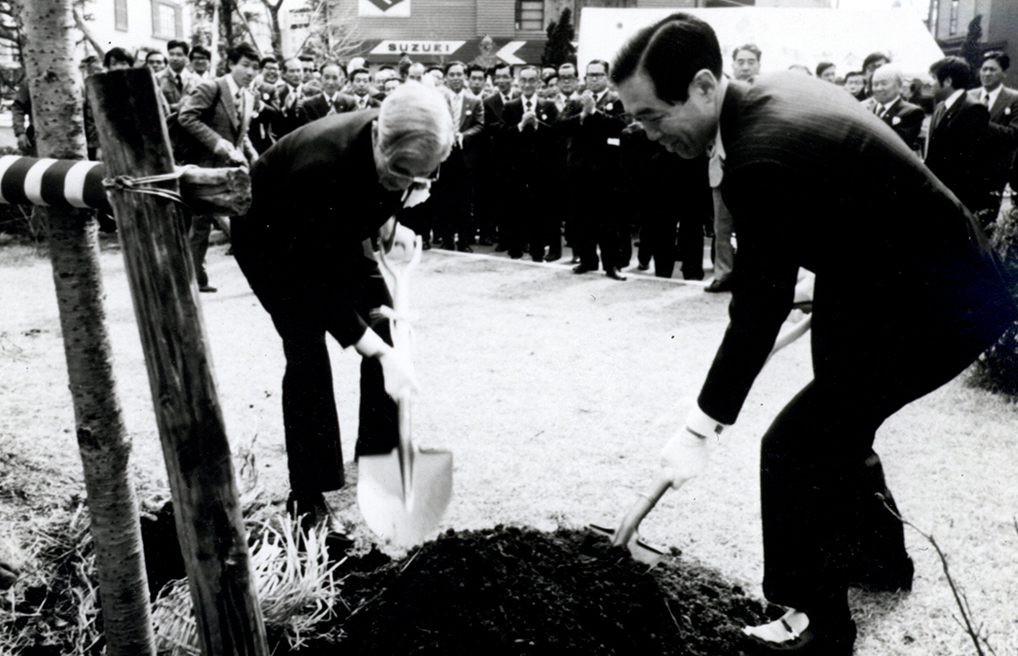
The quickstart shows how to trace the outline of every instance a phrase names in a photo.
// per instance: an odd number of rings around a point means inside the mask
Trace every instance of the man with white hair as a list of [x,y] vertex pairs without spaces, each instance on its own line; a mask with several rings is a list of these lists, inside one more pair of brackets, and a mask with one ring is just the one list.
[[890,64],[885,64],[874,72],[871,81],[873,95],[863,103],[865,107],[892,128],[912,150],[921,152],[921,144],[919,136],[924,116],[922,108],[906,101],[901,96],[903,78],[900,70]]
[[363,357],[360,375],[360,413],[356,455],[387,453],[398,444],[397,407],[393,399],[412,385],[412,367],[392,350],[387,322],[371,324],[370,310],[393,303],[375,260],[368,256],[363,242],[377,236],[381,248],[408,247],[416,236],[395,218],[414,188],[428,187],[452,148],[454,133],[447,100],[437,91],[412,82],[400,86],[376,109],[328,116],[293,131],[264,153],[251,170],[253,199],[250,211],[234,228],[233,241],[235,257],[282,339],[287,364],[282,386],[283,418],[291,487],[287,508],[295,516],[309,514],[305,521],[312,525],[332,518],[323,493],[344,486],[343,459],[326,337],[329,333],[344,347],[352,346]]

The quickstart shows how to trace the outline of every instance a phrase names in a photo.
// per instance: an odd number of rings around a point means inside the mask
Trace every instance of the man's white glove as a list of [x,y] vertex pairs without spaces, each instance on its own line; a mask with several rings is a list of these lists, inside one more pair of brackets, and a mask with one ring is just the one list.
[[396,350],[389,348],[379,354],[378,359],[382,366],[385,390],[394,400],[399,400],[403,395],[414,392],[418,389],[415,378],[414,369],[412,363]]
[[706,467],[711,451],[719,436],[723,426],[709,418],[697,406],[688,418],[685,427],[676,432],[669,440],[661,451],[662,467],[666,475],[672,478],[672,489],[677,489],[690,479],[701,474]]

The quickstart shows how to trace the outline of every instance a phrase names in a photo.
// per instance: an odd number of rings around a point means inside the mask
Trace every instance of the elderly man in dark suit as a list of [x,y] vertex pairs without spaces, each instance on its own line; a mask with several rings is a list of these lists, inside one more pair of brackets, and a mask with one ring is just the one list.
[[[216,79],[201,82],[181,103],[178,119],[179,125],[201,144],[193,162],[205,168],[246,165],[255,161],[258,155],[248,136],[248,132],[253,104],[253,97],[247,89],[259,71],[259,59],[257,51],[249,44],[243,43],[228,50],[230,72]],[[213,220],[220,221],[225,230],[229,231],[227,224],[218,217],[195,216],[192,221],[190,239],[199,287],[201,292],[215,292],[216,288],[210,285],[204,265]]]
[[544,261],[547,247],[552,256],[561,254],[561,236],[552,196],[553,184],[560,176],[561,152],[560,134],[556,127],[558,112],[553,102],[540,99],[537,94],[539,71],[535,66],[527,66],[520,71],[519,78],[522,95],[505,106],[498,140],[504,159],[507,174],[505,183],[510,205],[502,227],[505,243],[511,258],[520,259],[528,243],[531,257],[536,262]]
[[570,209],[570,237],[574,253],[581,260],[572,271],[579,274],[595,271],[601,263],[608,278],[626,280],[620,271],[623,260],[623,240],[629,240],[629,213],[623,211],[619,204],[620,158],[620,137],[627,124],[624,107],[617,94],[608,89],[609,64],[602,60],[591,60],[586,69],[587,88],[581,96],[570,101],[558,123],[566,143],[566,188],[575,193],[575,200]]
[[370,311],[392,302],[375,260],[366,253],[364,242],[376,236],[384,249],[394,241],[407,246],[415,235],[394,219],[414,186],[426,186],[451,148],[454,135],[446,102],[438,92],[410,82],[393,91],[379,109],[327,116],[282,138],[252,167],[252,206],[246,217],[237,219],[234,234],[235,257],[256,295],[270,315],[282,340],[286,362],[282,402],[291,491],[287,509],[296,514],[310,513],[312,523],[332,519],[323,494],[344,485],[343,458],[326,338],[330,334],[344,347],[353,346],[362,357],[359,432],[356,445],[356,456],[389,452],[398,442],[396,396],[412,382],[412,367],[392,352],[387,322],[372,322]]
[[863,102],[863,106],[883,120],[913,151],[920,152],[922,147],[919,137],[925,115],[921,107],[908,102],[902,98],[903,79],[901,71],[888,63],[875,71],[871,80],[872,90],[872,97]]
[[987,156],[990,160],[988,185],[989,194],[986,200],[986,209],[994,218],[999,210],[1001,197],[1007,178],[1007,173],[1018,149],[1018,91],[1003,85],[1003,80],[1010,66],[1010,56],[1000,51],[991,51],[984,54],[979,72],[981,87],[968,92],[971,99],[989,108],[990,119],[989,126],[990,146]]
[[986,209],[990,163],[988,156],[989,112],[987,107],[969,97],[966,92],[973,79],[971,67],[963,58],[951,56],[934,63],[929,70],[934,78],[934,95],[938,102],[931,117],[925,160],[927,167],[972,211],[976,213],[984,227],[994,220]]
[[438,214],[435,229],[444,249],[471,252],[474,241],[474,228],[471,213],[476,172],[482,152],[481,140],[485,125],[483,102],[466,89],[466,66],[461,62],[451,62],[446,67],[444,92],[448,101],[456,134],[452,151],[443,168],[441,180],[436,183],[434,191]]
[[279,103],[279,113],[274,132],[277,138],[281,138],[301,125],[301,119],[298,108],[307,96],[302,83],[303,71],[301,59],[293,58],[283,61],[281,74],[282,82],[278,87],[276,95]]
[[305,98],[298,108],[299,122],[305,124],[333,114],[357,110],[357,101],[349,95],[341,92],[345,77],[339,64],[329,63],[322,67],[322,91],[315,95]]
[[[893,506],[873,445],[876,430],[889,415],[955,377],[1018,317],[1001,267],[973,216],[885,124],[831,84],[792,73],[761,75],[752,86],[723,78],[720,48],[711,26],[688,14],[675,14],[637,33],[618,54],[612,75],[627,109],[645,128],[648,136],[688,159],[708,152],[739,236],[729,325],[685,427],[666,442],[661,461],[675,487],[704,471],[709,449],[725,426],[733,424],[792,306],[799,267],[815,272],[812,345],[814,378],[781,412],[761,440],[761,492],[764,553],[764,594],[771,601],[791,608],[779,621],[746,629],[744,651],[750,654],[850,655],[856,634],[846,598],[850,582],[881,589],[910,588],[912,573],[901,526],[874,496],[878,493]],[[866,266],[859,267],[858,252],[868,253]]]

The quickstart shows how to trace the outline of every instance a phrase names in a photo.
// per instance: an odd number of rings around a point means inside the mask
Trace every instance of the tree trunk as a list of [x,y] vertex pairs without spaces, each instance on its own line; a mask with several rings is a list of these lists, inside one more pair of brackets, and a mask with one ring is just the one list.
[[[114,381],[104,307],[96,224],[90,211],[42,208],[47,220],[50,251],[87,494],[109,655],[140,655],[155,654],[137,504],[127,468],[131,446],[124,427]],[[42,157],[85,159],[81,82],[73,59],[72,18],[70,0],[33,0],[25,5],[26,67],[33,102],[34,122],[39,152]]]
[[269,0],[262,0],[270,17],[271,39],[271,48],[282,69],[284,62],[284,55],[282,49],[282,32],[279,14],[282,4],[282,0],[274,3]]

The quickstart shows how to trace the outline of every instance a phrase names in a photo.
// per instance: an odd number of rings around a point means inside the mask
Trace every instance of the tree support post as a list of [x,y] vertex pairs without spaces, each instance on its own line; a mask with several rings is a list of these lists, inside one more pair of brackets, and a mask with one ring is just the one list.
[[[252,579],[244,527],[224,423],[216,391],[181,204],[163,196],[115,185],[108,190],[118,227],[130,287],[136,313],[175,510],[177,528],[191,592],[199,641],[204,655],[269,656],[264,626]],[[174,170],[165,124],[151,73],[146,68],[106,72],[89,78],[87,86],[109,177],[130,176],[134,179],[172,174]],[[179,195],[178,181],[171,177],[145,184]]]

